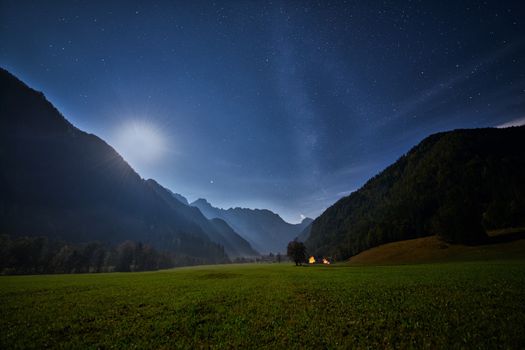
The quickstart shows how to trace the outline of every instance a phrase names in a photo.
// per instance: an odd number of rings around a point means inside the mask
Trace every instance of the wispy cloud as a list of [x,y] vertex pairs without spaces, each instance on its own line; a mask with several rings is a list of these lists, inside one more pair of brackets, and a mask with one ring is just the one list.
[[356,190],[346,190],[348,191],[344,191],[337,193],[337,197],[338,196],[344,197],[349,195]]
[[391,119],[396,119],[414,113],[424,107],[434,103],[452,90],[451,89],[471,79],[481,71],[486,69],[496,63],[503,58],[515,53],[517,50],[522,48],[525,41],[519,40],[466,65],[459,71],[455,74],[443,80],[438,82],[433,86],[428,89],[423,91],[398,107],[397,112]]
[[496,126],[498,128],[505,128],[509,127],[520,126],[525,125],[525,117],[521,117],[521,118],[514,119],[504,123]]

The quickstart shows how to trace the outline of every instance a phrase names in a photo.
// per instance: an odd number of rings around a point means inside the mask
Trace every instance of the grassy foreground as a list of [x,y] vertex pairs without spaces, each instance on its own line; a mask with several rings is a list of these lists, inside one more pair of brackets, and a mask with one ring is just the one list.
[[376,267],[324,266],[295,267],[288,264],[211,266],[142,273],[0,277],[0,349],[57,347],[68,348],[88,347],[95,348],[127,347],[150,348],[306,348],[523,348],[525,344],[525,260],[476,262]]

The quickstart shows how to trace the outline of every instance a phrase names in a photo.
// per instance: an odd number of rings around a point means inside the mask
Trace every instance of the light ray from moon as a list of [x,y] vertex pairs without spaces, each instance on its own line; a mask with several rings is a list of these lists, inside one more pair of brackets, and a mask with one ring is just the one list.
[[166,148],[166,141],[160,130],[152,124],[148,122],[134,120],[121,125],[117,133],[116,138],[115,146],[125,159],[129,160],[132,164],[139,163],[151,163],[159,160],[165,154]]

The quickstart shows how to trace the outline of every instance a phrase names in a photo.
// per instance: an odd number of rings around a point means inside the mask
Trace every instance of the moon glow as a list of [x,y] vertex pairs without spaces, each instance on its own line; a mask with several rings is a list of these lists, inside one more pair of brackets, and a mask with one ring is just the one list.
[[143,163],[149,163],[160,159],[165,152],[165,141],[160,131],[153,125],[149,123],[133,121],[123,125],[117,134],[116,146],[125,159],[129,159],[132,163],[138,162]]

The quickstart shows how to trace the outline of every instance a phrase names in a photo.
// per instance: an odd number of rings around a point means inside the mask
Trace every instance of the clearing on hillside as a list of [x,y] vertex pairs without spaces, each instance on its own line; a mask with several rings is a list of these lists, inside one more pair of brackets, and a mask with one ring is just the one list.
[[441,240],[436,236],[407,240],[389,243],[369,249],[349,259],[347,264],[351,266],[376,265],[389,265],[462,261],[484,261],[502,259],[525,259],[525,231],[522,229],[491,232],[489,239],[486,244],[472,245],[449,244]]

